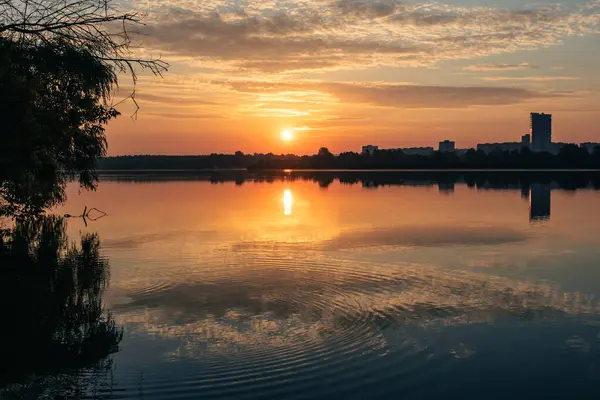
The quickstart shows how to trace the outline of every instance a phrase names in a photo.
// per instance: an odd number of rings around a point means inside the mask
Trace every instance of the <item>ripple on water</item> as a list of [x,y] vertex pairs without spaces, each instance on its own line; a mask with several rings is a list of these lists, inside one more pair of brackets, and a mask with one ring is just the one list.
[[[307,398],[345,392],[350,396],[357,387],[374,386],[400,377],[421,376],[413,370],[425,368],[431,353],[409,340],[389,344],[383,330],[382,320],[392,320],[401,309],[373,309],[363,298],[374,293],[400,289],[407,286],[406,276],[400,277],[384,269],[329,259],[315,252],[284,252],[279,249],[254,248],[204,268],[186,269],[185,276],[177,276],[177,271],[163,279],[147,283],[127,292],[131,303],[116,309],[117,314],[127,315],[128,310],[144,307],[156,315],[144,328],[151,331],[159,326],[160,335],[185,341],[185,349],[175,354],[179,362],[185,361],[186,368],[174,368],[175,374],[169,372],[171,364],[159,372],[144,376],[142,385],[138,375],[120,375],[118,379],[119,396],[137,398],[141,385],[146,396],[159,399],[194,398]],[[414,286],[420,283],[414,279],[410,284]]]
[[139,375],[122,373],[118,377],[119,396],[136,398],[140,386],[149,398],[165,399],[188,398],[248,398],[375,397],[392,386],[398,396],[412,387],[429,385],[433,380],[449,371],[456,361],[451,351],[441,352],[431,349],[418,327],[436,322],[462,324],[465,313],[476,310],[472,317],[484,322],[489,317],[484,310],[512,310],[539,306],[540,310],[563,309],[565,304],[551,287],[517,286],[506,279],[402,265],[380,265],[331,259],[319,252],[253,246],[241,251],[225,253],[203,266],[161,272],[154,282],[145,284],[127,292],[131,302],[114,309],[126,324],[133,311],[142,308],[153,317],[141,322],[141,329],[158,337],[181,343],[175,353],[165,357],[178,360],[145,375],[141,385]]

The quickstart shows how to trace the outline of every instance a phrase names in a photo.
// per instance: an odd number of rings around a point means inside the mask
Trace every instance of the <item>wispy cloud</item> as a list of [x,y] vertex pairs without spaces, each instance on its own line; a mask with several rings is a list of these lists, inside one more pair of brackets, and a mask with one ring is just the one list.
[[150,103],[157,103],[161,104],[182,106],[187,105],[217,105],[220,103],[204,100],[199,98],[191,97],[172,97],[152,94],[150,93],[137,91],[135,94],[135,99]]
[[581,79],[577,77],[565,76],[517,76],[513,77],[509,76],[494,76],[490,77],[481,77],[477,79],[488,81],[528,81],[535,82],[558,81],[564,81],[577,80]]
[[[181,3],[177,8],[149,1],[152,16],[143,41],[148,49],[157,49],[169,56],[183,56],[208,62],[219,60],[218,68],[226,70],[249,70],[267,73],[344,68],[365,68],[373,66],[407,66],[430,65],[449,59],[471,59],[489,55],[533,49],[558,44],[566,37],[596,33],[599,29],[600,15],[600,3],[537,6],[533,8],[512,10],[490,7],[464,7],[440,3],[410,3],[394,0],[304,0],[300,1],[282,0],[271,2],[248,0],[244,4],[222,0],[213,0],[201,3]],[[477,64],[465,69],[473,71],[489,71],[531,69],[531,64]]]
[[463,68],[463,70],[470,71],[480,72],[497,71],[508,71],[527,70],[539,68],[529,63],[521,63],[519,64],[481,64],[468,66]]
[[[222,118],[237,119],[251,117],[286,118],[293,123],[305,123],[315,130],[341,126],[365,129],[365,125],[378,125],[380,132],[399,125],[385,108],[408,109],[453,109],[533,103],[541,107],[576,107],[566,103],[581,95],[581,83],[567,71],[547,71],[552,65],[540,64],[531,52],[520,58],[503,58],[502,54],[533,50],[560,44],[568,37],[597,34],[600,30],[600,3],[581,0],[559,4],[541,4],[509,8],[500,2],[495,7],[471,5],[484,2],[477,0],[468,6],[451,3],[391,0],[243,0],[168,1],[146,0],[140,10],[141,1],[121,0],[132,8],[149,14],[141,51],[145,55],[159,55],[172,62],[173,68],[163,80],[154,80],[142,74],[136,97],[144,111],[168,118],[186,118],[189,125],[198,125],[192,119]],[[434,67],[451,60],[462,60],[463,72],[456,83],[447,76],[457,69],[451,64],[433,80],[438,85],[424,85],[428,74],[437,71],[423,68],[415,75],[398,72],[403,67]],[[564,91],[543,90],[545,81],[550,86],[555,82],[574,87]],[[362,117],[353,121],[326,118],[348,114]],[[402,83],[409,75],[414,83]],[[268,123],[261,119],[256,126]],[[386,118],[374,117],[378,112]],[[373,81],[385,78],[386,83]]]
[[148,114],[163,118],[182,119],[217,119],[224,118],[224,115],[214,114],[210,114],[196,113],[189,111],[191,112],[187,114],[183,113],[163,113],[165,112],[150,113]]
[[268,82],[246,81],[232,81],[225,83],[230,89],[241,93],[252,93],[256,95],[273,94],[284,95],[290,92],[310,92],[323,93],[336,98],[343,103],[363,103],[378,106],[401,108],[463,108],[473,106],[502,105],[514,104],[534,99],[569,96],[569,92],[559,92],[537,91],[519,88],[474,86],[430,86],[387,84],[382,83],[372,84],[325,82]]
[[336,11],[340,12],[345,15],[349,15],[362,18],[377,18],[386,17],[405,10],[408,8],[403,1],[393,0],[337,0],[332,3],[332,8]]

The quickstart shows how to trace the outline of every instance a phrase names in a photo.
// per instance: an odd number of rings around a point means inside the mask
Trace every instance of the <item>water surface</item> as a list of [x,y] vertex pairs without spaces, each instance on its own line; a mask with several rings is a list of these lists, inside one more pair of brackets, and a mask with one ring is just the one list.
[[[68,237],[75,239],[85,233],[98,233],[102,254],[110,263],[109,285],[103,293],[104,305],[124,335],[107,368],[81,368],[62,373],[89,377],[78,395],[83,398],[147,399],[346,398],[523,398],[550,397],[597,398],[600,388],[600,212],[600,192],[594,189],[594,178],[502,177],[437,176],[391,173],[292,173],[269,176],[234,172],[185,174],[105,174],[97,192],[79,194],[75,185],[69,189],[69,202],[56,212],[78,214],[85,206],[99,208],[110,215],[95,221],[68,219]],[[49,378],[39,384],[60,393],[73,382]],[[577,182],[575,190],[564,190],[565,182]]]

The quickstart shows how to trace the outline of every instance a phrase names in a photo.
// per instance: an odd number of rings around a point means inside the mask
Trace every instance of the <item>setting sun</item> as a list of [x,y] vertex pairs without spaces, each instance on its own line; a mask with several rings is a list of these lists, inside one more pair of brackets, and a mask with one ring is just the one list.
[[289,141],[293,140],[294,136],[294,133],[292,129],[283,129],[281,132],[281,139],[284,141]]

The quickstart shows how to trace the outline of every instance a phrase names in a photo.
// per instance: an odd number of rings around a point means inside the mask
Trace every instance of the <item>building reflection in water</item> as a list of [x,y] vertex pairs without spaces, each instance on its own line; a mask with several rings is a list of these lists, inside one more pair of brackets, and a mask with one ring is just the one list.
[[530,188],[529,184],[523,184],[521,187],[521,198],[529,202]]
[[549,184],[533,183],[531,187],[529,199],[530,221],[548,220],[550,218],[551,208],[551,187]]
[[293,198],[292,191],[289,189],[285,189],[284,192],[283,199],[284,211],[284,215],[292,215]]

